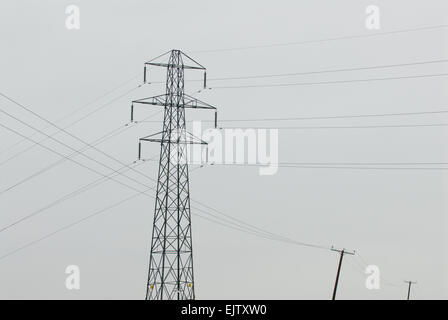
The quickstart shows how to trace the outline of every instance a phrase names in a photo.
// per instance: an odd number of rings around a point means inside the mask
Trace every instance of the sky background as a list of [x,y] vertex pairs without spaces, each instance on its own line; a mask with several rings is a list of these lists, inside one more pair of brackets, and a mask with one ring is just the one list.
[[[201,82],[186,81],[186,91],[219,108],[219,119],[273,118],[432,111],[447,109],[446,77],[440,77],[304,86],[213,90],[213,86],[332,81],[446,73],[447,63],[267,79],[215,81],[211,78],[351,68],[446,59],[448,28],[245,50],[215,50],[361,35],[447,24],[448,3],[444,0],[418,1],[233,1],[119,1],[7,0],[0,2],[0,36],[2,40],[0,90],[53,122],[94,100],[78,113],[57,123],[63,127],[104,104],[114,101],[68,130],[88,142],[129,123],[130,100],[164,93],[163,84],[149,84],[123,95],[141,83],[143,62],[174,48],[183,50],[207,68],[210,89],[199,93]],[[405,299],[407,278],[418,282],[411,295],[417,299],[448,299],[447,219],[448,170],[361,170],[310,168],[280,168],[275,176],[260,176],[256,167],[206,166],[190,174],[191,198],[246,222],[299,241],[356,250],[361,257],[344,257],[338,299]],[[144,299],[145,293],[154,202],[144,195],[5,257],[5,255],[68,224],[135,193],[110,180],[100,186],[49,209],[0,233],[0,299]],[[201,299],[330,299],[339,256],[334,252],[264,239],[200,219],[192,208],[196,298]],[[279,130],[279,162],[448,162],[447,127],[417,127],[407,128]],[[68,161],[0,196],[0,226],[4,226],[44,206],[58,198],[98,178],[95,174]],[[0,191],[60,158],[37,146],[3,165],[4,161],[32,144],[26,141],[8,150],[22,138],[0,128]],[[348,126],[447,123],[448,114],[414,116],[261,123],[271,126]],[[136,160],[139,137],[161,131],[161,122],[141,123],[97,147],[127,164]],[[56,130],[0,97],[0,108],[52,135]],[[381,290],[366,290],[361,260],[381,268]],[[81,268],[81,290],[65,289],[65,267],[74,264]],[[81,30],[67,30],[65,8],[71,3],[80,7]],[[381,30],[365,29],[366,6],[375,5],[380,7]],[[0,122],[36,140],[43,137],[1,113]],[[121,165],[91,149],[85,153],[117,170]],[[156,180],[157,163],[147,162],[138,168]],[[82,143],[60,132],[56,138],[77,149],[83,147]],[[187,119],[212,119],[213,115],[205,111],[187,111]],[[78,155],[78,161],[107,174],[111,171]],[[138,118],[144,118],[159,110],[155,107],[138,107]],[[48,139],[44,144],[67,155],[72,151]],[[165,81],[163,71],[150,71],[150,81]],[[160,148],[156,145],[145,145],[145,155],[156,156]],[[202,73],[187,72],[186,80],[201,79]],[[132,177],[153,187],[153,182],[129,173]],[[241,127],[260,126],[257,122],[241,123]],[[121,181],[140,187],[120,176]],[[161,112],[151,120],[161,120]]]

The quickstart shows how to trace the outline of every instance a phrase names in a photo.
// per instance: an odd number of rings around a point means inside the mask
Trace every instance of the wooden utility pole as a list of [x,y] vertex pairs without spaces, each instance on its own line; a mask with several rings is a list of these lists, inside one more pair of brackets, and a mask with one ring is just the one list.
[[336,278],[333,292],[332,299],[333,300],[335,300],[336,296],[339,279],[342,263],[344,254],[354,255],[355,254],[354,250],[353,252],[346,251],[346,249],[341,249],[343,250],[337,249],[336,249],[332,247],[331,250],[340,253],[340,257],[338,266]]
[[412,284],[416,284],[418,282],[410,281],[405,281],[403,282],[408,283],[408,287],[407,300],[411,300],[410,299],[411,288]]

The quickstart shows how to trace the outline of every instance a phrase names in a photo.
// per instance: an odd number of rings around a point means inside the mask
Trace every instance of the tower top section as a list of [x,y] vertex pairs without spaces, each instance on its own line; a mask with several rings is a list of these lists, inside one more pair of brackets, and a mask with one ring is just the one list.
[[[180,50],[173,49],[157,57],[145,62],[145,66],[148,65],[158,66],[165,67],[177,68],[188,69],[205,70],[207,69],[189,56]],[[177,63],[173,63],[172,61],[177,61]]]

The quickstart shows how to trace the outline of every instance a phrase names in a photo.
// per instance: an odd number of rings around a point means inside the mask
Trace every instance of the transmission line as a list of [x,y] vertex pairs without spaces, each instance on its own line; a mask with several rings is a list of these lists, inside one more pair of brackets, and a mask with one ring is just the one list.
[[[64,127],[64,129],[68,129],[81,121],[87,118],[106,107],[112,103],[134,91],[141,86],[136,87],[131,89],[127,91],[123,94],[98,107],[82,117],[72,122]],[[0,164],[1,166],[34,148],[37,144],[35,143],[23,150],[14,154]],[[50,136],[38,141],[42,143],[46,141],[50,137],[54,137],[59,131],[49,135]],[[8,148],[8,150],[20,144],[27,139],[22,139]],[[48,126],[41,130],[45,130],[51,126]],[[33,137],[36,133],[30,136]]]
[[[397,282],[390,281],[389,279],[384,277],[385,276],[381,274],[381,283],[385,285],[390,287],[401,288],[403,287],[403,283],[397,284]],[[363,257],[363,256],[358,253],[360,252],[357,252],[355,256],[354,262],[355,261],[357,261],[358,265],[360,265],[362,270],[363,269],[369,266],[369,265]]]
[[[448,162],[290,162],[268,163],[218,163],[212,162],[208,165],[227,166],[257,166],[276,165],[280,167],[303,168],[309,168],[307,167],[316,168],[334,168],[349,168],[372,169],[367,166],[383,166],[384,169],[442,169],[444,170],[448,168],[442,167],[438,167],[434,168],[430,167],[426,168],[415,168],[411,166],[424,165],[432,166],[437,165],[448,165]],[[153,159],[145,159],[145,161],[158,161]],[[201,163],[193,163],[188,164],[195,165],[201,165]],[[398,166],[408,166],[406,167],[396,167]]]
[[143,163],[141,161],[138,165],[136,161],[120,168],[117,171],[106,176],[101,177],[87,184],[82,186],[71,192],[61,197],[39,209],[34,211],[29,214],[18,219],[11,223],[0,228],[0,233],[3,232],[12,227],[53,207],[63,202],[73,198],[81,194],[102,184],[108,181],[112,178],[116,176],[122,175],[126,172],[130,170],[131,166],[137,167]]
[[[80,149],[76,150],[76,151],[69,154],[69,155],[58,160],[30,175],[15,183],[4,190],[0,192],[0,196],[3,192],[9,191],[34,178],[60,165],[71,158],[91,148],[89,145],[96,146],[122,133],[138,123],[130,123],[113,130],[109,132]],[[145,118],[148,119],[160,113],[159,111]],[[42,146],[40,140],[38,145]],[[0,166],[4,164],[5,163],[0,163]]]
[[332,165],[334,166],[326,165],[295,165],[291,164],[289,165],[270,163],[260,163],[256,164],[244,163],[233,163],[229,164],[221,163],[212,163],[209,165],[234,166],[251,167],[251,166],[255,167],[271,165],[275,165],[279,168],[290,168],[313,169],[329,169],[352,170],[427,170],[434,171],[443,170],[448,170],[448,167],[396,167],[398,166],[390,167],[384,166],[378,167],[364,166],[354,166],[338,165],[340,166]]
[[[258,79],[295,76],[303,75],[344,72],[357,71],[379,69],[384,69],[389,68],[431,64],[442,63],[448,62],[448,59],[439,59],[437,60],[432,60],[415,62],[403,63],[381,65],[358,67],[349,67],[345,68],[331,69],[312,71],[308,71],[287,73],[264,74],[258,75],[252,75],[232,76],[224,77],[208,78],[208,81],[220,81],[237,80]],[[190,80],[185,81],[198,82],[202,82],[202,79],[194,79]],[[153,84],[158,83],[164,83],[161,81],[155,82],[149,82]]]
[[426,78],[441,77],[448,76],[448,73],[443,73],[439,74],[433,74],[417,75],[403,76],[389,77],[375,78],[363,79],[341,80],[332,81],[310,82],[289,83],[277,84],[264,84],[242,85],[218,86],[208,87],[209,90],[216,89],[231,89],[254,88],[264,88],[279,87],[302,86],[322,85],[333,84],[338,84],[353,83],[378,81],[397,80],[409,79]]
[[[88,159],[114,172],[117,171],[113,168],[84,153],[57,139],[47,134],[41,130],[34,127],[14,116],[0,109],[0,112],[7,115],[12,118],[30,128],[46,136],[52,140],[66,147],[74,152],[74,154],[79,154]],[[53,149],[47,147],[46,149],[51,151],[61,156],[66,159],[76,163],[80,165],[80,162],[74,161],[70,156],[64,155],[58,152]],[[0,125],[3,127],[12,132],[18,133],[18,131],[13,130],[5,125]],[[1,195],[17,185],[15,185],[1,191],[0,194]],[[99,174],[104,176],[105,175],[96,170],[89,168],[89,170],[93,171]],[[88,147],[98,150],[95,146],[85,143]],[[127,176],[123,176],[129,179],[134,181],[138,181],[134,179]],[[44,146],[40,143],[37,143],[41,146]],[[83,167],[88,168],[84,164]],[[24,135],[19,133],[22,137]],[[125,165],[124,162],[120,164]]]
[[[47,119],[44,118],[27,107],[25,105],[21,104],[13,99],[0,92],[0,95],[4,97],[21,108],[31,113],[40,119],[48,123],[56,128],[61,131],[81,142],[84,144],[93,148],[102,154],[115,161],[122,165],[126,165],[123,162],[99,149],[93,146],[71,133],[66,131],[64,128],[59,127]],[[134,168],[131,168],[132,171],[144,177],[156,181],[145,174]],[[138,181],[125,175],[123,176],[138,183],[143,184]],[[94,159],[93,160],[104,166],[105,165]],[[110,166],[109,169],[114,170]],[[125,184],[120,182],[123,186]],[[87,168],[89,167],[82,165]],[[19,135],[23,135],[19,133]],[[50,150],[52,149],[46,148]],[[74,160],[70,159],[72,161]],[[100,174],[103,175],[105,174]]]
[[[68,118],[82,110],[91,105],[97,101],[110,94],[120,88],[129,83],[138,77],[138,75],[136,75],[131,78],[125,81],[119,85],[111,89],[106,92],[80,107],[76,108],[72,111],[60,118],[56,120],[57,123],[62,121]],[[21,139],[21,140],[8,147],[1,151],[0,150],[0,155],[7,151],[8,151],[23,142],[28,141],[25,139]],[[44,130],[50,127],[51,126],[48,126],[43,129]],[[110,101],[109,104],[113,102],[114,101]]]
[[109,206],[97,211],[92,214],[85,217],[62,227],[42,237],[32,241],[13,250],[8,252],[0,257],[0,261],[16,253],[33,245],[53,236],[54,235],[70,228],[81,223],[82,222],[116,207],[137,197],[144,193],[146,191],[139,191],[139,193],[136,193]]
[[212,207],[198,201],[192,199],[192,202],[196,203],[203,206],[204,207],[215,212],[220,215],[232,220],[242,225],[244,225],[254,229],[255,230],[259,232],[265,233],[269,236],[274,237],[280,239],[282,239],[278,241],[284,241],[309,247],[311,247],[323,249],[329,249],[330,247],[303,242],[297,241],[293,239],[274,233],[268,231],[255,226],[233,217],[218,210]]
[[[32,114],[36,117],[56,128],[57,128],[59,133],[61,131],[77,140],[95,150],[101,154],[113,160],[122,165],[125,165],[122,161],[93,146],[82,139],[60,127],[53,123],[49,120],[45,118],[33,111],[29,108],[22,104],[21,104],[8,96],[0,92],[0,95],[4,97],[11,102],[15,104],[26,111]],[[133,168],[131,170],[146,178],[150,178],[150,177],[143,173]],[[95,161],[97,160],[92,160]]]
[[448,123],[434,123],[432,124],[409,124],[387,125],[361,125],[339,126],[285,126],[255,127],[222,127],[219,129],[273,129],[294,130],[317,129],[366,129],[389,128],[407,128],[430,127],[443,127],[448,126]]
[[375,37],[389,35],[428,30],[443,29],[448,27],[447,23],[442,25],[438,25],[412,28],[381,32],[374,33],[343,36],[332,37],[312,40],[296,41],[290,42],[276,43],[247,46],[235,47],[229,48],[211,49],[189,51],[192,53],[207,53],[226,52],[257,49],[289,46],[298,45],[318,43],[328,42],[333,41]]
[[[274,234],[267,231],[246,223],[240,224],[230,221],[224,220],[220,217],[209,213],[202,209],[196,207],[192,207],[214,218],[202,216],[196,213],[192,213],[195,215],[212,222],[241,232],[251,234],[255,236],[270,240],[279,241],[302,246],[313,247],[323,249],[327,249],[330,247],[321,246],[297,241],[281,236],[277,237],[273,237]],[[156,197],[146,192],[155,188],[149,187],[142,191],[137,191],[137,193],[120,201],[95,212],[74,222],[60,228],[42,237],[28,243],[1,256],[0,259],[1,260],[39,242],[44,240],[58,233],[81,223],[93,217],[105,212],[141,195],[146,195],[153,199]],[[238,221],[242,221],[227,215],[226,216]],[[208,208],[218,212],[217,210],[207,206]],[[254,228],[261,231],[253,230]],[[200,166],[195,169],[201,168]],[[191,172],[195,170],[194,168]],[[213,220],[215,219],[220,221]]]
[[[44,145],[39,145],[43,148],[63,158],[65,158],[70,161],[86,169],[104,177],[107,177],[107,175],[101,172],[87,166],[71,158],[69,158],[65,155],[59,152]],[[32,142],[36,142],[30,138],[11,128],[0,123],[0,127],[1,127],[7,130],[20,136],[30,140]],[[118,180],[110,178],[114,181],[120,184],[133,189],[134,191],[138,189],[135,189],[125,184]],[[128,177],[127,178],[135,181],[140,184],[142,184],[141,183],[134,179],[124,175],[124,177]],[[3,190],[0,194],[1,194],[7,191],[9,188],[5,190]],[[110,169],[114,172],[118,171],[114,169]],[[99,160],[98,163],[100,163]]]
[[[9,224],[4,227],[0,228],[0,233],[54,206],[55,205],[72,198],[104,182],[112,179],[113,176],[122,175],[126,172],[121,170],[125,168],[127,172],[133,168],[129,164],[108,175],[100,178],[86,185],[79,188],[43,207]],[[253,234],[261,235],[265,238],[273,240],[287,242],[292,244],[296,244],[304,246],[325,249],[328,247],[298,241],[273,233],[262,229],[235,218],[200,202],[192,199],[192,201],[207,208],[207,209],[212,210],[229,219],[233,220],[233,222],[224,220],[221,222],[233,224],[239,229],[243,229]],[[192,206],[197,210],[209,215],[209,213],[200,208]],[[151,158],[143,160],[149,162]],[[216,218],[223,220],[220,217],[214,216]]]
[[[41,210],[36,211],[25,217],[20,219],[17,221],[7,226],[0,230],[0,232],[5,230],[33,216],[37,213],[43,212],[42,208]],[[99,162],[96,159],[88,158],[112,170],[114,170],[113,173],[119,174],[140,184],[145,186],[145,185],[134,179],[128,177],[128,176],[124,175],[117,170],[115,170]],[[11,129],[1,124],[0,125],[1,126],[17,134],[23,135],[14,130]],[[109,179],[113,179],[111,180],[118,181],[109,176],[107,176],[103,174],[101,174],[104,178]],[[81,164],[71,159],[66,156],[64,156],[64,158],[72,161],[78,164]],[[99,172],[95,170],[88,167],[84,165],[81,165],[86,168],[87,168],[92,171],[92,170],[97,173]],[[56,153],[56,154],[61,155],[61,154],[47,147],[45,148],[49,150]],[[127,166],[130,170],[134,169],[128,165],[124,165]],[[72,148],[71,147],[65,144],[64,145],[66,146],[70,148]],[[6,189],[2,193],[10,189],[10,188]],[[54,140],[58,141],[57,139],[51,138]],[[120,183],[123,185],[128,186],[122,183]],[[23,121],[19,120],[23,123],[25,123]],[[31,138],[26,137],[29,139]],[[39,145],[41,145],[40,142]],[[75,151],[78,152],[80,151]]]
[[[240,224],[230,221],[222,220],[222,218],[209,214],[209,215],[221,221],[217,221],[211,218],[202,216],[198,214],[194,215],[209,221],[223,226],[232,229],[266,239],[270,240],[283,242],[302,246],[311,247],[322,249],[329,249],[329,247],[296,241],[267,231],[225,214],[207,205],[201,204],[205,207],[221,214],[235,221],[241,222]],[[72,227],[84,221],[102,213],[136,197],[142,194],[144,194],[154,199],[152,195],[146,193],[146,191],[153,190],[153,187],[148,187],[145,191],[139,191],[134,195],[118,202],[101,210],[97,211],[90,215],[74,222],[44,236],[36,240],[34,240],[18,248],[11,251],[0,257],[1,260],[22,250],[28,247],[46,239],[62,231]],[[201,212],[208,213],[199,208],[194,208]],[[198,167],[197,169],[202,167]]]
[[[448,110],[436,110],[434,111],[425,111],[407,112],[389,113],[367,114],[338,115],[322,116],[314,116],[292,117],[270,118],[257,118],[235,119],[220,119],[220,122],[238,122],[277,121],[285,121],[308,120],[319,120],[334,119],[357,118],[382,117],[395,116],[408,116],[419,115],[440,114],[444,114],[448,113]],[[210,122],[212,121],[206,120],[201,121],[204,122]],[[138,121],[141,122],[154,122],[152,121]]]

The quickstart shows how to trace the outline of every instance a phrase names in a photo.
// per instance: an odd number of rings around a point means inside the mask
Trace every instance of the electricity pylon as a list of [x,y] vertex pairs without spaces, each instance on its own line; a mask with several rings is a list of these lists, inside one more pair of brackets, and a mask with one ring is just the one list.
[[[207,144],[186,131],[185,108],[210,109],[215,110],[215,128],[217,119],[216,108],[184,93],[184,69],[204,70],[204,87],[206,87],[206,69],[201,65],[179,50],[172,50],[145,63],[144,68],[144,83],[147,77],[147,66],[167,67],[166,94],[132,101],[130,121],[134,121],[134,104],[156,105],[164,107],[163,131],[139,139],[139,159],[141,155],[141,142],[148,141],[160,143],[160,158],[157,184],[148,276],[146,295],[146,300],[182,300],[195,299],[192,237],[190,203],[189,177],[187,155],[187,144]],[[168,57],[168,62],[161,62],[162,57]],[[191,65],[184,64],[184,60],[188,61]]]

